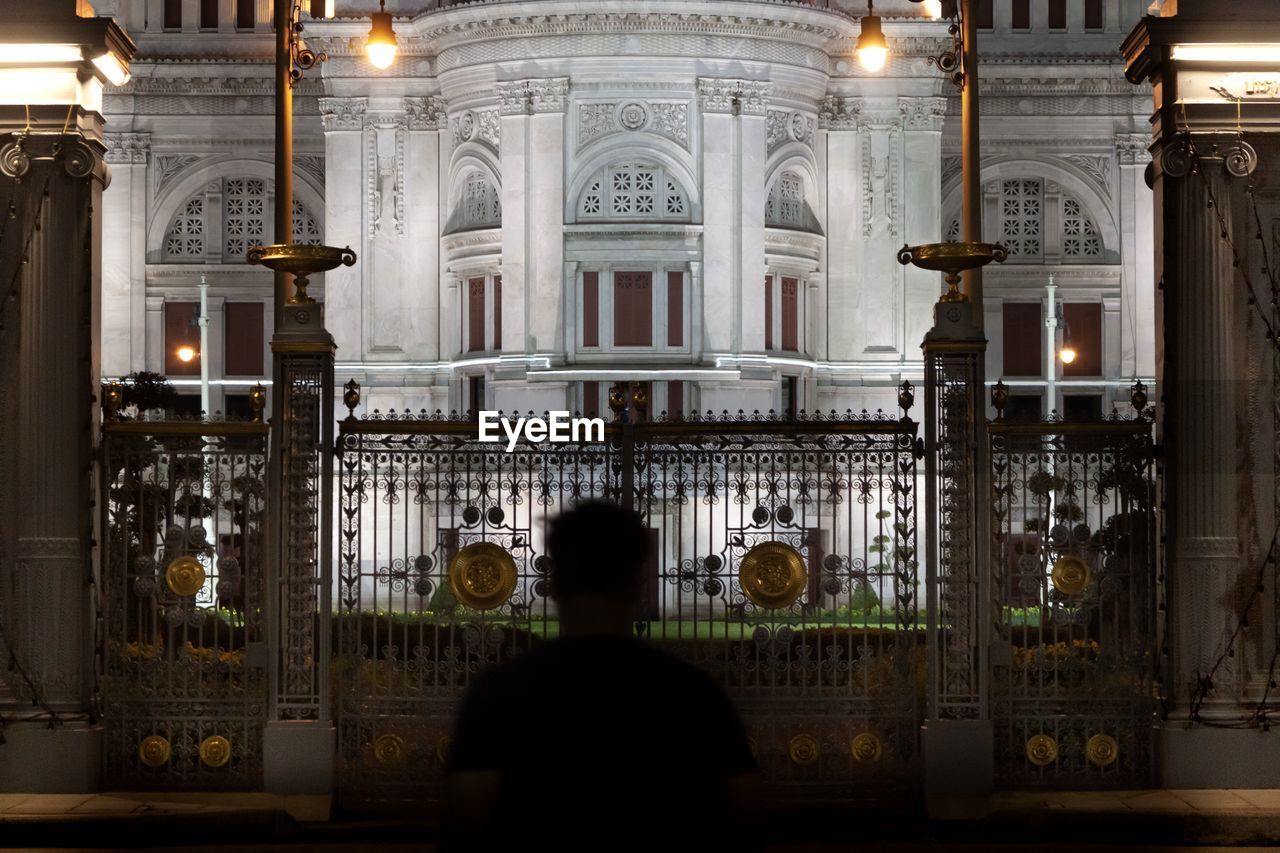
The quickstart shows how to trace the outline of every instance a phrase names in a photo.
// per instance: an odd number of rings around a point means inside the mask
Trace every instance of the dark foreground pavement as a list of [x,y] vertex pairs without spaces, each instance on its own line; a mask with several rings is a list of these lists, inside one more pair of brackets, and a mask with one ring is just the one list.
[[[1260,849],[1280,845],[1280,789],[1249,791],[1231,790],[1008,793],[982,798],[911,799],[864,804],[860,809],[775,813],[760,830],[769,853],[813,853],[850,850],[892,853],[928,853],[932,851],[1094,853],[1113,850]],[[437,826],[429,817],[398,812],[394,817],[331,814],[328,797],[285,797],[267,794],[121,793],[93,795],[0,795],[0,850],[25,849],[103,850],[144,848],[215,853],[246,853],[257,850],[386,851],[432,851]]]

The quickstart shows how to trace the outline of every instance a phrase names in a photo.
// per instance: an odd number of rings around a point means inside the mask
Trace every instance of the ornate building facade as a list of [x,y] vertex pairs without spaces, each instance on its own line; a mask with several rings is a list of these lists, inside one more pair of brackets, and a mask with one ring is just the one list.
[[[360,380],[369,409],[601,409],[612,381],[645,382],[655,411],[893,409],[895,384],[922,375],[921,343],[941,284],[934,275],[896,263],[897,248],[959,235],[959,98],[930,60],[950,44],[945,28],[907,0],[879,4],[893,52],[883,72],[868,75],[853,58],[860,3],[701,2],[660,5],[614,0],[442,4],[396,0],[399,57],[386,72],[371,67],[362,50],[370,3],[338,3],[338,18],[306,21],[305,38],[329,59],[297,89],[294,237],[355,248],[361,262],[327,274],[319,288],[338,347],[338,376]],[[1116,45],[1146,10],[1143,0],[996,0],[982,3],[984,237],[1009,244],[1011,259],[986,273],[987,376],[1011,385],[1011,412],[1109,412],[1135,378],[1154,377],[1151,198],[1146,182],[1148,94],[1126,83]],[[167,374],[196,400],[199,364],[176,359],[176,348],[195,339],[197,284],[209,282],[211,407],[228,413],[247,406],[248,387],[270,374],[271,274],[243,262],[246,246],[272,238],[272,41],[268,0],[122,0],[106,4],[140,45],[131,83],[106,95],[112,183],[105,194],[103,368],[108,377],[143,369]],[[1081,356],[1055,368],[1045,326],[1052,318]]]

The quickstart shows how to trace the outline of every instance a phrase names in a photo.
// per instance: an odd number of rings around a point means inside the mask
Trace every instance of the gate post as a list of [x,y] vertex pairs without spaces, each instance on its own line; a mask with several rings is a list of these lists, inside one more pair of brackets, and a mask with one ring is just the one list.
[[899,261],[946,272],[950,289],[935,306],[935,322],[922,344],[925,363],[926,580],[928,693],[921,745],[926,793],[983,794],[993,789],[994,741],[988,698],[992,590],[989,562],[989,478],[984,386],[985,335],[975,321],[976,307],[957,288],[959,270],[1008,257],[1003,247],[983,244],[939,244],[902,249]]
[[[293,793],[331,793],[335,773],[336,736],[329,705],[330,615],[331,608],[334,340],[324,327],[322,306],[306,297],[306,274],[298,273],[298,291],[284,307],[283,318],[271,341],[273,356],[273,389],[266,553],[269,699],[268,720],[264,733],[264,787],[269,791]],[[270,251],[279,247],[251,250],[251,259],[272,266]],[[326,247],[297,246],[294,251],[330,250]]]

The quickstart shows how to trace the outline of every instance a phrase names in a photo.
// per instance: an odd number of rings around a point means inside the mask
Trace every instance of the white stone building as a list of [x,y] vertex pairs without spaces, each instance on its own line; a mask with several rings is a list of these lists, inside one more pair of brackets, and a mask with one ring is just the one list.
[[[329,56],[297,89],[295,238],[355,248],[358,265],[329,273],[318,287],[338,349],[338,381],[359,380],[369,409],[602,409],[608,384],[621,379],[651,383],[652,410],[893,409],[895,383],[922,376],[920,345],[942,284],[937,276],[897,264],[899,246],[957,237],[960,201],[959,99],[930,59],[951,45],[945,27],[908,0],[880,0],[892,54],[883,72],[868,75],[852,57],[862,0],[787,2],[614,0],[447,3],[395,0],[398,59],[385,73],[370,66],[361,47],[375,3],[339,1],[336,20],[306,20],[306,41]],[[1084,415],[1127,399],[1126,386],[1155,375],[1152,203],[1145,181],[1150,94],[1125,82],[1117,45],[1146,9],[1146,0],[985,0],[981,5],[985,238],[1009,243],[1011,259],[986,273],[987,376],[1013,385],[1015,409]],[[174,358],[176,347],[193,339],[196,287],[203,274],[210,284],[212,409],[245,409],[248,386],[270,374],[271,277],[242,258],[249,243],[271,241],[273,101],[269,0],[116,0],[98,11],[117,14],[139,46],[131,83],[106,95],[112,181],[104,199],[103,372],[107,377],[144,369],[168,374],[196,399],[199,367]],[[1080,358],[1046,390],[1046,289],[1051,276]]]

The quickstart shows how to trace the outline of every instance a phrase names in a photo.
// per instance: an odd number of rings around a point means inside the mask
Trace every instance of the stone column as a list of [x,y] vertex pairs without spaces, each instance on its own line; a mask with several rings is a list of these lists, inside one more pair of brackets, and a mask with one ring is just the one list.
[[860,251],[856,225],[860,212],[860,195],[857,177],[858,123],[862,108],[862,99],[829,94],[824,100],[819,113],[819,123],[826,136],[828,230],[827,241],[827,301],[822,307],[828,328],[841,330],[827,341],[827,357],[834,362],[857,359],[860,350],[854,330],[858,328],[857,267]]
[[764,249],[764,216],[766,201],[764,180],[767,157],[767,99],[773,84],[742,80],[738,85],[736,120],[737,158],[735,194],[738,226],[737,259],[739,289],[735,299],[741,317],[740,348],[741,352],[763,352],[765,348],[765,315],[764,280],[766,269]]
[[[702,180],[703,232],[702,243],[704,271],[702,293],[702,313],[705,318],[716,318],[703,326],[702,348],[713,353],[736,353],[742,350],[742,320],[739,309],[742,290],[740,260],[735,254],[737,216],[735,207],[737,191],[734,177],[737,165],[733,115],[737,81],[700,77],[697,82],[702,124]],[[763,295],[763,271],[753,290]]]
[[[1254,158],[1233,156],[1245,143],[1225,135],[1218,137],[1205,134],[1193,137],[1199,165],[1194,168],[1188,145],[1179,139],[1165,144],[1161,154],[1166,231],[1163,316],[1165,355],[1161,389],[1165,404],[1162,426],[1166,457],[1166,502],[1171,543],[1169,564],[1173,577],[1169,619],[1174,628],[1174,690],[1182,708],[1196,696],[1195,681],[1210,672],[1226,648],[1238,619],[1234,605],[1242,566],[1238,520],[1237,399],[1234,342],[1245,326],[1236,309],[1240,294],[1231,251],[1222,231],[1243,242],[1253,230],[1243,218],[1243,179],[1252,171]],[[1217,666],[1214,691],[1198,712],[1205,718],[1234,718],[1238,673],[1230,657]]]
[[[501,264],[503,279],[501,310],[503,322],[503,338],[506,349],[523,352],[528,327],[526,305],[529,274],[528,242],[530,145],[529,140],[529,99],[527,81],[497,83],[500,120],[500,149],[502,153],[502,245]],[[558,211],[557,218],[563,220],[563,213]]]
[[1115,142],[1119,163],[1119,219],[1122,257],[1120,376],[1155,376],[1155,307],[1154,235],[1152,219],[1152,194],[1143,174],[1151,160],[1149,150],[1151,138],[1149,133],[1116,134]]
[[[942,166],[941,141],[943,120],[946,110],[946,97],[899,97],[899,109],[903,125],[903,240],[911,246],[940,241]],[[931,309],[938,299],[939,282],[937,275],[913,266],[900,269],[905,278],[903,297],[904,340],[909,347],[914,341],[922,340],[928,331]],[[904,346],[904,358],[910,353]]]
[[[91,477],[99,374],[101,194],[107,179],[100,115],[62,106],[31,107],[31,126],[60,129],[68,121],[71,132],[26,132],[23,108],[5,108],[0,114],[0,180],[13,203],[0,264],[0,280],[16,284],[13,294],[0,305],[0,392],[5,402],[0,440],[0,510],[7,522],[0,529],[0,550],[8,582],[0,608],[8,644],[4,680],[25,714],[46,714],[39,723],[10,725],[0,761],[0,789],[87,791],[98,785],[101,730],[84,725],[93,679],[93,637],[89,592],[93,577],[93,481]],[[76,721],[50,729],[52,715]]]
[[[321,116],[325,133],[325,243],[336,246],[350,246],[359,253],[364,249],[366,222],[364,155],[362,151],[367,98],[321,98],[320,103]],[[325,299],[328,315],[327,324],[344,361],[362,361],[364,357],[363,334],[363,298],[362,289],[363,263],[352,267],[341,267],[325,273]]]
[[107,133],[107,161],[111,170],[111,185],[103,194],[102,327],[102,375],[113,377],[146,368],[145,228],[147,209],[147,170],[151,133]]
[[444,100],[438,96],[404,98],[406,120],[404,154],[405,189],[405,230],[409,244],[405,247],[406,269],[403,297],[406,310],[401,344],[405,358],[414,361],[433,361],[439,358],[440,318],[440,287],[430,272],[440,269],[440,236],[443,230],[443,214],[447,212],[441,203],[440,140],[439,130],[446,120]]

